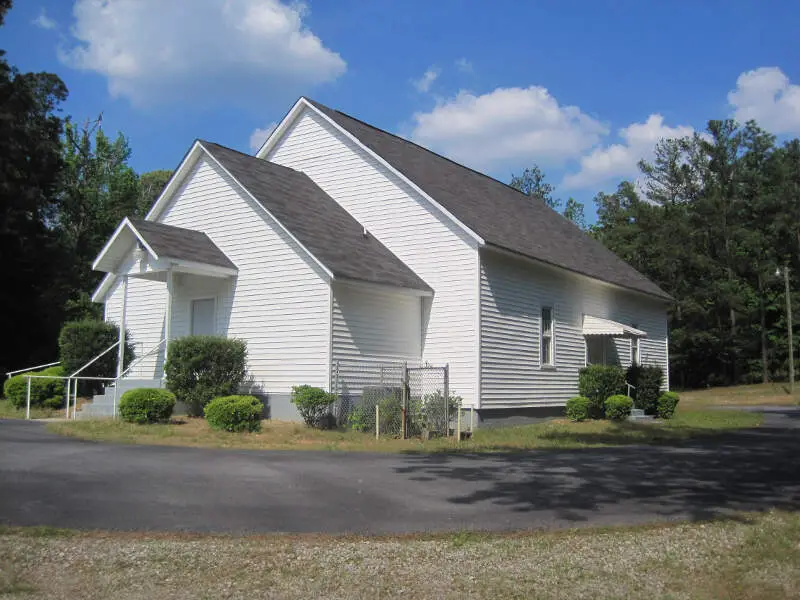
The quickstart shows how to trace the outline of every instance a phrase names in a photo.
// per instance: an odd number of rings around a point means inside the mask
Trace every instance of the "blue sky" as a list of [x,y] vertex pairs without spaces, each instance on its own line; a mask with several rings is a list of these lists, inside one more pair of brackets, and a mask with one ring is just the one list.
[[636,177],[635,162],[649,156],[660,137],[687,134],[702,128],[708,118],[755,118],[780,138],[800,134],[800,68],[796,39],[800,26],[800,7],[796,2],[750,1],[515,1],[313,0],[304,4],[262,0],[17,0],[0,33],[0,47],[7,50],[9,60],[22,69],[57,72],[71,91],[63,112],[80,121],[102,114],[106,132],[123,131],[133,147],[132,165],[139,171],[175,167],[194,138],[205,138],[248,152],[302,94],[411,139],[505,181],[531,163],[539,163],[564,199],[570,195],[588,202],[598,190],[613,190],[620,179]]

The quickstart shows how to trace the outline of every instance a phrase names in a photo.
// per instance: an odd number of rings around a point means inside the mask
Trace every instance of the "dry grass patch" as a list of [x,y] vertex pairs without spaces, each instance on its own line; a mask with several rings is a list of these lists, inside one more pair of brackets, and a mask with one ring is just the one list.
[[273,535],[254,537],[86,533],[45,535],[18,528],[0,532],[0,587],[9,598],[114,598],[119,600],[181,598],[235,599],[268,598],[405,599],[480,598],[599,599],[607,598],[772,599],[797,597],[800,593],[800,516],[791,513],[775,512],[710,523],[509,535],[467,534],[378,538]]
[[800,404],[800,385],[798,385],[794,395],[788,394],[788,383],[769,383],[726,387],[721,387],[690,391],[680,393],[681,400],[679,405],[686,409],[694,409],[715,406],[731,407],[744,406],[763,406],[767,405],[790,406]]
[[736,429],[759,426],[762,415],[735,411],[679,411],[671,421],[655,424],[624,422],[595,421],[576,423],[560,420],[524,426],[478,429],[472,439],[457,443],[454,439],[406,440],[387,438],[375,439],[373,435],[347,430],[320,431],[298,423],[264,420],[261,433],[232,433],[212,430],[204,419],[188,418],[178,419],[168,424],[139,425],[110,420],[92,420],[49,423],[48,428],[55,433],[92,440],[124,443],[269,450],[320,450],[386,452],[495,452],[555,448],[584,448],[636,444],[654,444],[676,442],[694,437],[712,435]]
[[[17,409],[10,400],[4,399],[0,399],[0,418],[15,419],[25,419],[26,415],[26,408]],[[59,409],[55,410],[38,407],[31,407],[31,419],[64,417],[65,409]]]

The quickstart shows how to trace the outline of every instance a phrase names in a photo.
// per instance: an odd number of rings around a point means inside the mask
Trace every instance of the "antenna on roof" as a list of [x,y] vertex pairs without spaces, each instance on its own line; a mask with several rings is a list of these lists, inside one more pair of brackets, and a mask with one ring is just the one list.
[[365,226],[363,226],[363,235],[366,239],[368,236],[368,232]]

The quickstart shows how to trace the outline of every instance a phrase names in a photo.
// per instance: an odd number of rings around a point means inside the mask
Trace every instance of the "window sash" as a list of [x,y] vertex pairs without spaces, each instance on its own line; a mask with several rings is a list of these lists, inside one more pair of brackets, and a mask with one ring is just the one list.
[[551,307],[543,307],[541,311],[541,324],[540,347],[540,364],[548,366],[554,366],[554,345],[553,322],[553,312]]

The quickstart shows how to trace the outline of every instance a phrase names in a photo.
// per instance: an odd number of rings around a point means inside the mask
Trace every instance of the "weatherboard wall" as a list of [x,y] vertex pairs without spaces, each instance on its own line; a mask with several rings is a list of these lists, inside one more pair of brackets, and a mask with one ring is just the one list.
[[[583,314],[588,314],[635,326],[647,333],[647,338],[641,340],[641,356],[643,364],[658,364],[667,372],[667,317],[664,303],[640,294],[628,292],[595,280],[499,253],[487,251],[481,253],[480,291],[481,321],[481,407],[485,409],[530,407],[562,404],[577,393],[578,372],[585,364],[586,350],[582,327]],[[553,307],[555,342],[555,366],[548,367],[540,363],[541,307]],[[631,343],[626,338],[613,341],[621,364],[629,366]]]
[[475,244],[462,230],[393,172],[312,109],[306,107],[268,154],[267,159],[304,172],[390,250],[421,277],[435,292],[422,316],[422,358],[435,365],[450,363],[451,388],[463,397],[467,406],[477,401],[478,338],[477,333],[478,292],[477,288],[478,256]]

